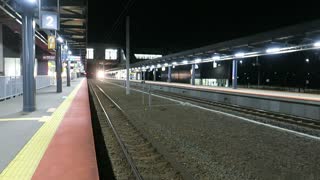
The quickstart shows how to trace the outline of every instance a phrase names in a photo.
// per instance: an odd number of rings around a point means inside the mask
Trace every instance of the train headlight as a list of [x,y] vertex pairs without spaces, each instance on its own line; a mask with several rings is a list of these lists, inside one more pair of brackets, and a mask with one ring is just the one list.
[[100,79],[104,78],[104,72],[102,71],[97,71],[96,77]]

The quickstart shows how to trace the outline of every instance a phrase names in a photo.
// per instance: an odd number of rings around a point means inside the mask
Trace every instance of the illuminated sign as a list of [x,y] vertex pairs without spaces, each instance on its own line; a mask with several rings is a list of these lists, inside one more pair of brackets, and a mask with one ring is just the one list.
[[154,54],[135,54],[133,55],[137,58],[135,59],[154,59],[162,57],[162,55]]
[[118,50],[116,49],[105,49],[105,59],[108,60],[116,60],[118,55],[117,56]]
[[43,56],[43,60],[47,60],[50,61],[55,60],[55,56]]
[[42,11],[41,14],[41,21],[40,25],[41,29],[54,30],[59,30],[58,21],[58,14],[54,12],[44,11]]
[[69,55],[68,58],[70,61],[81,61],[81,56],[75,56]]
[[55,36],[48,36],[48,49],[51,50],[56,49],[56,41],[54,40],[56,40]]
[[94,59],[94,49],[92,48],[87,48],[86,51],[87,51],[86,55],[86,59]]

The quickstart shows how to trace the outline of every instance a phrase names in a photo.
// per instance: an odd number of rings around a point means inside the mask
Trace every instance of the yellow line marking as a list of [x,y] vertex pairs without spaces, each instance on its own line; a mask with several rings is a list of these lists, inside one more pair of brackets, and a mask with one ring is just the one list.
[[69,108],[74,98],[83,83],[83,79],[78,86],[71,92],[67,99],[66,98],[63,102],[52,115],[49,121],[46,121],[43,125],[23,148],[10,163],[2,172],[0,175],[0,180],[30,180],[34,173],[47,148],[53,137],[65,114]]
[[2,121],[27,121],[32,120],[36,121],[41,119],[41,117],[36,117],[32,118],[6,118],[0,119],[0,123]]

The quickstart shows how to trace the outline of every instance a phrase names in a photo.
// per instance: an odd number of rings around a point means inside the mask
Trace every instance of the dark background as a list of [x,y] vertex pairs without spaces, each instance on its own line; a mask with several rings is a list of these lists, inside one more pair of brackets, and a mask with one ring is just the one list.
[[97,42],[125,45],[125,16],[130,14],[131,20],[131,44],[133,49],[145,48],[150,49],[160,49],[168,53],[194,48],[256,33],[262,32],[289,25],[295,24],[320,18],[319,7],[316,1],[264,1],[233,1],[195,0],[181,1],[173,0],[169,1],[165,0],[158,1],[150,0],[88,0],[89,12],[89,22],[88,31],[89,43]]

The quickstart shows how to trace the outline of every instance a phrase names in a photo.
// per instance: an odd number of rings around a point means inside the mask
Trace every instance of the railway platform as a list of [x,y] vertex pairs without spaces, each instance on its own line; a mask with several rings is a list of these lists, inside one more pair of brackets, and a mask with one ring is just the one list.
[[48,180],[53,179],[99,179],[97,163],[92,129],[87,86],[86,79],[77,79],[71,82],[71,87],[63,86],[63,93],[56,93],[55,86],[53,86],[39,90],[36,95],[37,103],[37,111],[30,113],[21,113],[22,96],[0,102],[0,168],[0,180],[32,180],[44,179]]

